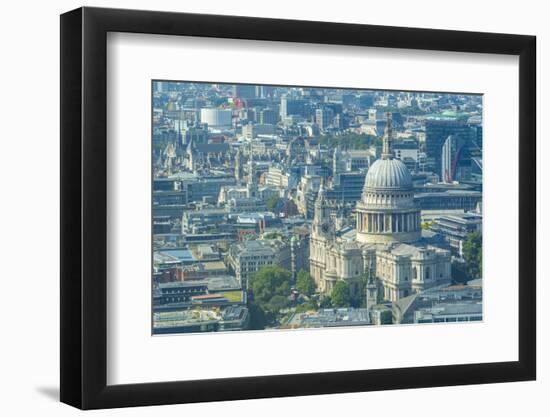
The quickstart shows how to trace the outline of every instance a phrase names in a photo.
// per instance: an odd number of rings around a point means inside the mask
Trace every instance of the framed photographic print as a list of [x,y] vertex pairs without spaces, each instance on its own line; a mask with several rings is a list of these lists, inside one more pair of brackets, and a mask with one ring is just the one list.
[[61,15],[61,401],[85,409],[533,380],[536,374],[535,38],[530,36],[113,9],[83,8]]

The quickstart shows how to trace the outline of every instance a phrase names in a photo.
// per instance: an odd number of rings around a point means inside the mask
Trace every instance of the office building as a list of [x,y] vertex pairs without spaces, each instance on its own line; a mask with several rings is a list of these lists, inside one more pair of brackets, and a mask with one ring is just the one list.
[[208,126],[208,128],[218,129],[222,129],[231,128],[232,124],[232,110],[228,109],[210,108],[202,108],[200,111],[200,115],[201,123],[206,123]]

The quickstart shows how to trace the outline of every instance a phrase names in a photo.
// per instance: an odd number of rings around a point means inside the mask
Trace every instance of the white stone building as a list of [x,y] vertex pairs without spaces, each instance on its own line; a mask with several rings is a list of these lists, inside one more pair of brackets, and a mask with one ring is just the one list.
[[367,173],[362,197],[356,207],[356,228],[337,230],[330,216],[330,205],[326,198],[324,187],[321,186],[316,203],[310,243],[310,272],[321,292],[329,293],[339,279],[347,281],[352,295],[365,290],[363,277],[368,270],[374,273],[377,294],[374,299],[395,302],[402,298],[431,287],[448,283],[451,279],[451,255],[449,251],[433,245],[433,234],[421,232],[420,209],[414,201],[412,178],[404,163],[395,158],[392,150],[391,119],[388,118],[381,158],[372,164]]

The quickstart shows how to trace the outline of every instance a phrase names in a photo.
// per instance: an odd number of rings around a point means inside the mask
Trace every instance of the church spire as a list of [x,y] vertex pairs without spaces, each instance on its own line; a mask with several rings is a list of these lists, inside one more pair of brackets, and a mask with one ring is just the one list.
[[383,143],[382,156],[381,154],[382,159],[392,159],[394,156],[392,146],[393,139],[392,138],[392,117],[390,112],[386,112],[387,121],[385,130],[385,134],[383,138]]
[[248,169],[247,192],[247,197],[249,198],[256,197],[257,192],[256,175],[254,167],[253,157],[252,142],[250,142],[250,150],[248,164]]
[[320,185],[317,197],[316,202],[320,205],[324,204],[325,200],[325,197],[324,180],[322,177],[321,180]]
[[250,141],[249,148],[248,170],[248,182],[252,184],[255,180],[254,164],[253,160],[253,156],[252,141]]
[[330,211],[326,199],[326,192],[323,179],[321,179],[319,190],[314,206],[314,230],[318,233],[326,233],[331,230],[332,225],[330,225],[329,219]]

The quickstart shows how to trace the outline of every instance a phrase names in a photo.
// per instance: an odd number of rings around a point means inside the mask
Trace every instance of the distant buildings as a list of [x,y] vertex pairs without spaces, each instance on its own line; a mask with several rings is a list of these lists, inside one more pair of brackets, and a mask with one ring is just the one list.
[[[435,118],[426,120],[425,129],[426,140],[425,144],[428,163],[438,174],[443,181],[452,181],[452,177],[457,175],[457,167],[462,167],[458,173],[463,179],[467,179],[469,173],[467,169],[472,163],[471,158],[480,152],[480,147],[478,143],[478,131],[477,126],[473,126],[464,121],[452,118]],[[449,137],[453,137],[444,148],[446,142]],[[445,165],[442,163],[445,157]]]
[[463,245],[467,238],[469,233],[482,231],[482,215],[477,213],[468,212],[468,213],[448,215],[442,216],[434,220],[433,224],[430,227],[431,230],[444,236],[449,243],[451,249],[456,256],[463,257]]
[[223,186],[231,185],[235,184],[235,180],[233,176],[229,175],[222,175],[216,176],[211,174],[209,175],[201,176],[183,182],[183,186],[187,187],[188,201],[200,202],[205,200],[216,201]]
[[290,116],[296,116],[307,117],[307,100],[301,99],[293,99],[286,96],[282,96],[280,102],[280,117],[284,119]]
[[427,323],[450,322],[478,321],[482,320],[482,295],[483,293],[480,280],[476,280],[468,283],[468,285],[449,285],[436,287],[425,291],[402,299],[393,305],[393,314],[395,323]]
[[315,113],[315,121],[320,130],[323,131],[332,125],[334,118],[334,112],[331,108],[323,107],[324,108],[317,109]]
[[374,152],[370,150],[352,150],[342,151],[339,146],[334,149],[332,160],[332,168],[334,177],[343,172],[359,172],[365,173],[375,158],[374,156]]
[[477,321],[481,321],[483,316],[483,308],[481,301],[476,302],[456,304],[448,303],[439,303],[429,307],[420,308],[414,312],[414,323],[443,323],[456,322]]
[[275,110],[273,109],[264,109],[259,112],[258,122],[261,124],[266,124],[275,125],[277,124],[279,120],[279,116]]
[[198,233],[201,231],[206,231],[210,227],[221,224],[227,221],[228,217],[228,211],[222,208],[210,208],[212,209],[207,209],[192,211],[187,210],[183,212],[181,220],[181,228],[183,233]]
[[259,96],[259,86],[242,84],[237,84],[235,85],[234,86],[234,93],[235,97],[237,97],[245,99],[251,98],[255,98]]
[[259,271],[262,267],[275,264],[290,269],[290,250],[281,243],[279,247],[272,246],[270,241],[252,240],[242,242],[232,245],[228,255],[228,262],[234,272],[236,277],[245,287],[252,273]]
[[210,108],[202,108],[200,111],[200,118],[201,122],[207,124],[209,128],[213,128],[218,129],[228,128],[232,126],[232,110],[228,109]]
[[[308,270],[316,282],[316,293],[310,297],[293,290],[288,296],[285,318],[268,326],[293,328],[464,321],[481,320],[481,285],[453,286],[451,262],[463,262],[463,245],[469,232],[481,230],[482,179],[483,173],[481,97],[470,95],[224,84],[159,82],[153,88],[152,167],[153,294],[154,334],[248,329],[253,312],[247,310],[250,276],[267,266],[276,265],[290,271],[292,288],[299,270]],[[346,282],[355,307],[303,311],[331,298],[332,289],[339,281]]]
[[266,175],[265,181],[266,185],[283,189],[288,189],[292,185],[296,186],[296,179],[291,172],[288,172],[283,168],[276,166],[270,166]]
[[248,309],[243,306],[237,306],[235,307],[229,307],[220,311],[209,309],[194,309],[153,313],[153,334],[187,333],[244,330],[248,328],[248,324],[250,319]]
[[314,212],[314,205],[316,197],[322,181],[322,176],[315,174],[307,174],[302,175],[300,182],[298,184],[296,199],[299,211],[308,219],[312,219]]
[[311,312],[295,313],[284,328],[318,328],[325,327],[330,328],[348,326],[365,326],[371,324],[369,310],[365,308],[341,308],[337,309],[322,309],[316,312]]
[[414,198],[422,210],[454,210],[458,209],[466,211],[473,211],[482,200],[482,194],[480,191],[458,190],[449,190],[444,192],[421,193],[415,194]]
[[416,140],[405,140],[401,142],[394,144],[393,148],[395,153],[395,157],[403,162],[407,167],[411,171],[419,171],[420,153],[419,146]]

